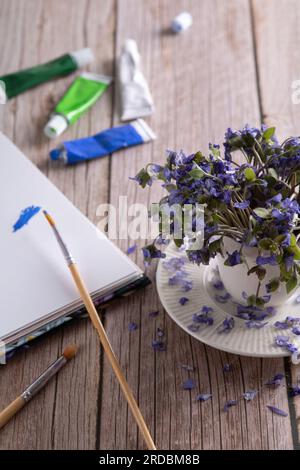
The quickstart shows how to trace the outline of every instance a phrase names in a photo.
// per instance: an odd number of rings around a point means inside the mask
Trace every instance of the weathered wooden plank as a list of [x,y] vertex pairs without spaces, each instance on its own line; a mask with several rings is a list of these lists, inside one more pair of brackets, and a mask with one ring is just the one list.
[[[262,2],[255,0],[252,3],[254,28],[257,50],[257,56],[259,75],[259,83],[262,100],[262,110],[265,122],[270,125],[276,126],[278,138],[283,139],[293,135],[299,135],[300,105],[293,102],[292,95],[295,90],[292,87],[293,82],[300,79],[300,70],[298,56],[300,44],[300,34],[298,26],[300,11],[300,4],[295,0],[284,0],[276,3],[276,9],[273,2],[269,0]],[[298,429],[298,439],[295,434],[295,438],[300,444],[300,400],[297,396],[293,401],[295,416],[293,426]],[[291,366],[291,381],[295,384],[299,383],[300,367]]]
[[[117,205],[118,196],[127,194],[129,203],[137,202],[147,204],[158,199],[161,193],[157,186],[143,192],[126,179],[150,161],[163,162],[165,148],[184,148],[188,152],[199,148],[205,150],[209,141],[220,142],[227,126],[239,127],[247,122],[258,124],[260,120],[249,6],[248,2],[197,1],[185,2],[119,0],[118,5],[117,36],[117,51],[119,51],[126,37],[132,37],[137,40],[143,59],[143,69],[149,81],[155,99],[156,111],[148,122],[158,134],[158,140],[153,144],[112,156],[111,191],[111,202]],[[147,291],[108,311],[106,318],[107,330],[136,395],[159,448],[164,449],[283,449],[292,447],[289,421],[277,421],[265,407],[271,398],[268,390],[264,390],[255,402],[247,404],[242,401],[228,413],[221,412],[226,400],[239,398],[247,388],[256,389],[273,374],[283,370],[283,360],[264,361],[227,355],[206,347],[185,335],[162,311],[155,321],[148,318],[148,312],[159,307],[154,285]],[[101,448],[135,448],[137,442],[142,449],[144,445],[137,436],[136,429],[107,364],[104,359],[103,397],[111,395],[112,402],[103,401],[99,443]],[[183,9],[191,11],[194,19],[193,29],[176,37],[167,31],[172,17]],[[155,352],[150,349],[157,325],[166,329],[167,335],[167,352]],[[182,383],[189,375],[195,377],[198,384],[197,390],[190,392],[182,390]],[[202,405],[195,402],[197,391],[214,393],[213,400]],[[276,404],[288,408],[285,389],[276,391]],[[233,373],[226,376],[221,368],[226,361],[234,363]],[[197,370],[189,374],[180,368],[179,363],[193,364]],[[139,331],[127,333],[127,323],[133,320],[139,324]],[[114,428],[113,436],[107,433],[107,421]],[[120,246],[125,250],[129,241],[119,241]],[[141,264],[140,252],[133,257]],[[150,268],[150,275],[154,278],[154,269]]]
[[[148,0],[143,2],[125,0],[118,2],[117,52],[127,36],[136,38],[142,53],[144,71],[150,82],[156,105],[156,113],[149,121],[160,138],[154,143],[112,156],[112,173],[108,187],[109,158],[75,168],[56,169],[49,166],[47,157],[49,146],[41,131],[47,115],[72,78],[63,79],[22,95],[0,110],[0,126],[82,211],[97,223],[96,211],[97,204],[106,202],[109,190],[111,203],[116,204],[118,196],[127,194],[130,202],[147,204],[158,199],[161,193],[158,188],[143,192],[126,179],[149,161],[162,162],[165,147],[206,150],[208,141],[221,141],[224,129],[229,125],[240,126],[247,121],[256,124],[260,121],[252,42],[249,6],[246,1],[192,1]],[[287,409],[286,390],[282,388],[274,392],[264,388],[256,401],[247,404],[242,401],[227,414],[221,411],[226,400],[238,398],[247,389],[256,389],[275,373],[283,371],[283,360],[267,361],[231,356],[206,347],[187,336],[161,311],[156,319],[148,318],[148,312],[160,307],[154,286],[116,306],[109,308],[106,319],[107,330],[129,380],[139,401],[144,415],[160,448],[231,449],[283,449],[292,447],[289,421],[272,415],[266,408],[267,403]],[[139,437],[133,420],[108,364],[104,360],[104,371],[101,377],[101,359],[98,340],[88,322],[80,322],[52,335],[24,353],[19,354],[0,373],[0,407],[4,406],[53,359],[69,341],[83,344],[78,356],[1,434],[0,448],[36,449],[51,448],[143,448],[144,444]],[[111,73],[114,50],[114,1],[101,1],[101,13],[97,1],[76,0],[70,9],[66,2],[30,0],[23,2],[1,0],[0,32],[6,45],[0,58],[0,73],[41,62],[69,50],[91,44],[99,55],[95,66],[97,71]],[[254,4],[256,40],[264,34],[269,34],[261,47],[260,71],[261,83],[271,84],[278,63],[270,62],[269,37],[273,38],[272,26],[277,23],[276,34],[283,27],[279,20],[285,13],[287,21],[294,21],[292,13],[283,11],[287,3],[282,1],[281,16],[267,1],[268,9],[261,17],[261,4]],[[64,137],[69,138],[86,135],[111,125],[112,93],[108,92],[89,114],[82,118]],[[189,8],[194,18],[194,28],[180,36],[169,35],[167,28],[174,15]],[[280,58],[290,71],[293,54],[282,38],[296,39],[285,25],[278,50],[283,50]],[[167,352],[154,353],[150,347],[158,325],[167,332]],[[285,85],[290,89],[288,75],[272,89],[273,99],[279,89],[273,115],[281,115]],[[181,384],[189,375],[197,379],[198,389],[191,392],[182,391]],[[214,393],[213,401],[201,405],[194,401],[197,391]],[[298,110],[294,107],[280,118],[280,131],[289,121],[291,112],[295,124]],[[193,364],[196,370],[190,374],[180,368],[179,363]],[[225,362],[233,363],[233,372],[225,375],[221,369]],[[139,324],[139,330],[129,333],[126,325],[133,320]],[[262,94],[264,115],[268,107],[264,101],[266,95],[272,106],[273,101],[264,88]],[[120,241],[121,248],[125,250],[130,242]],[[291,11],[295,11],[296,3],[290,1]],[[140,253],[132,255],[141,264]]]
[[[40,395],[1,432],[0,447],[26,449],[78,449],[95,448],[97,422],[100,418],[98,411],[99,385],[101,377],[99,341],[89,322],[82,321],[60,330],[24,353],[19,354],[5,367],[1,369],[0,382],[0,409],[8,403],[36,376],[51,362],[68,343],[75,343],[81,348],[77,357]],[[93,49],[96,59],[89,69],[99,73],[113,74],[115,11],[115,2],[111,0],[101,1],[101,12],[98,0],[77,0],[70,6],[70,2],[31,0],[26,2],[10,1],[1,1],[0,34],[6,50],[0,57],[0,73],[8,72],[48,60],[66,52],[89,46]],[[49,147],[53,147],[43,135],[42,129],[52,108],[75,76],[49,83],[22,95],[0,109],[0,129],[15,142],[83,212],[96,222],[96,206],[107,201],[109,162],[105,159],[81,165],[75,168],[56,168],[49,165],[48,155]],[[92,134],[111,125],[112,113],[112,91],[110,89],[89,113],[64,134],[63,138],[69,139]]]

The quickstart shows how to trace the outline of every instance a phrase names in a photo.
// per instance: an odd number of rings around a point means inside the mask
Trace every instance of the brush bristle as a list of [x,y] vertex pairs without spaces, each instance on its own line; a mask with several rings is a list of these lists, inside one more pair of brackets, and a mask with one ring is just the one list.
[[68,360],[72,359],[76,354],[78,349],[76,345],[70,345],[66,347],[63,352],[63,356]]
[[55,223],[53,219],[47,212],[48,211],[43,210],[43,213],[48,222],[51,226],[55,226]]

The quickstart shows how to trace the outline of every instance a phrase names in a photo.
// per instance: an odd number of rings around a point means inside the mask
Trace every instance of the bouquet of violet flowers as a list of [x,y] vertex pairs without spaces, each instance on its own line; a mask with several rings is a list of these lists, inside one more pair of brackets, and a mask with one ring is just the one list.
[[[299,191],[300,177],[300,137],[290,137],[280,144],[275,135],[275,128],[263,126],[259,129],[247,125],[241,130],[228,129],[225,135],[222,156],[220,146],[210,144],[208,157],[199,151],[188,156],[181,152],[168,151],[165,165],[149,164],[133,178],[144,188],[151,185],[154,180],[160,180],[167,193],[159,204],[179,205],[183,211],[186,204],[204,204],[204,237],[202,246],[198,249],[189,249],[184,231],[181,238],[173,240],[179,248],[184,246],[189,260],[195,263],[207,265],[218,254],[224,257],[224,264],[229,267],[248,263],[243,251],[248,247],[256,247],[257,251],[256,264],[247,270],[249,275],[258,277],[256,294],[249,297],[247,303],[252,306],[261,307],[270,299],[260,293],[260,287],[269,266],[278,266],[278,276],[270,279],[266,287],[267,292],[273,294],[283,282],[288,294],[297,287],[300,273],[300,250],[297,243],[300,235],[299,210],[300,195]],[[145,262],[149,263],[151,259],[165,257],[160,247],[164,240],[161,230],[154,242],[143,248]],[[227,237],[237,243],[238,248],[231,252],[224,250],[224,244]],[[172,235],[172,223],[170,229]]]

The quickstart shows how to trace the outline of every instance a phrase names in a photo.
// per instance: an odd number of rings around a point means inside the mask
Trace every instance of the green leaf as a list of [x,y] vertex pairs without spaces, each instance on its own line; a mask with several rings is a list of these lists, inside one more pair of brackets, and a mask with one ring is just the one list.
[[[300,260],[300,249],[298,245],[293,245],[288,248],[288,251],[289,253],[294,255],[294,259],[296,260]],[[292,239],[291,242],[292,244]]]
[[293,246],[291,247],[297,246],[297,242],[296,237],[294,234],[291,234],[290,242],[290,246]]
[[265,300],[262,298],[255,295],[252,295],[247,298],[247,302],[249,306],[253,306],[262,307],[265,305]]
[[174,240],[175,245],[179,248],[181,247],[184,241],[183,240],[183,239],[174,238],[173,240]]
[[264,307],[264,306],[266,302],[262,297],[256,297],[256,306],[259,307]]
[[140,186],[143,188],[145,188],[147,184],[151,179],[151,177],[145,169],[143,168],[137,175],[140,181]]
[[273,168],[268,168],[268,174],[276,180],[278,179],[278,175],[275,169]]
[[268,287],[268,292],[273,292],[271,293],[275,292],[278,288],[280,283],[280,280],[277,278],[273,278],[275,279],[271,279],[268,283],[267,285]]
[[286,283],[286,289],[287,293],[289,293],[296,287],[297,287],[298,282],[297,281],[297,276],[294,274]]
[[249,133],[251,132],[247,133],[246,133],[242,135],[242,139],[244,143],[247,147],[250,147],[254,145],[255,143],[255,138]]
[[267,129],[266,129],[263,134],[263,138],[266,140],[270,140],[273,136],[275,132],[275,127],[271,127]]
[[264,250],[276,251],[277,247],[276,243],[271,239],[269,238],[265,238],[259,241],[259,247]]
[[262,281],[264,278],[266,274],[266,269],[260,266],[253,266],[247,273],[247,275],[252,275],[250,274],[255,273],[260,281]]
[[258,217],[263,218],[268,218],[270,214],[270,211],[268,209],[262,208],[259,207],[259,208],[254,209],[253,211]]
[[235,148],[236,149],[242,147],[243,143],[241,136],[235,136],[228,140],[228,142],[233,149]]
[[279,235],[275,237],[275,242],[279,244],[280,244],[286,239],[286,235],[284,234],[280,235]]
[[244,175],[247,181],[251,182],[255,180],[256,179],[256,175],[253,169],[248,167],[244,171]]
[[195,179],[200,179],[202,178],[204,174],[202,170],[197,168],[193,168],[195,169],[192,169],[189,173],[190,176]]
[[222,249],[223,245],[222,238],[218,238],[220,239],[215,240],[210,243],[208,247],[211,254],[213,253],[220,252],[218,253],[222,254]]

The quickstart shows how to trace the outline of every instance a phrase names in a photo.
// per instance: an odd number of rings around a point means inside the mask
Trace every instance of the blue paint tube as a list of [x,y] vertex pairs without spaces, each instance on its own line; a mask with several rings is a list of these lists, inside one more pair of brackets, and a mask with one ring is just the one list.
[[93,136],[75,140],[62,142],[63,144],[50,152],[50,158],[54,161],[60,161],[66,164],[73,164],[97,158],[102,157],[125,148],[149,142],[156,138],[155,134],[142,118],[128,124],[105,130]]

